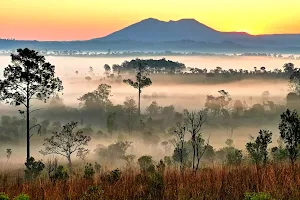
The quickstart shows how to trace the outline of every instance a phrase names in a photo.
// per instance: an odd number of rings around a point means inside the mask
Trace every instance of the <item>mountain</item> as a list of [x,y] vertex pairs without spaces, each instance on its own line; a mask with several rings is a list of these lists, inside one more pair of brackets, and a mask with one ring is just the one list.
[[222,32],[218,31],[199,22],[194,19],[183,19],[176,21],[172,21],[167,22],[152,18],[149,18],[136,23],[102,38],[96,38],[93,40],[108,41],[120,41],[129,40],[141,42],[159,42],[172,41],[191,40],[197,42],[202,42],[221,43],[225,41],[229,41],[237,44],[244,45],[252,46],[263,45],[276,47],[285,46],[295,46],[300,47],[300,34],[287,34],[265,35],[258,35],[254,36],[244,32]]
[[59,50],[103,51],[107,52],[108,48],[112,51],[184,51],[207,52],[241,53],[248,52],[286,53],[300,53],[300,34],[285,34],[253,35],[243,32],[221,32],[205,25],[193,19],[183,19],[176,21],[169,21],[167,22],[152,18],[148,18],[124,28],[111,34],[101,38],[97,38],[83,41],[72,41],[64,42],[54,41],[50,42],[36,41],[4,40],[0,40],[0,49],[13,49],[26,47],[36,49]]
[[153,18],[149,18],[136,23],[102,38],[96,38],[96,40],[108,41],[129,40],[144,42],[157,42],[170,41],[191,40],[195,41],[216,42],[221,42],[228,39],[231,39],[231,37],[242,38],[246,37],[250,34],[244,33],[228,33],[220,32],[209,27],[199,22],[194,19],[183,19],[176,21],[172,21],[166,22],[158,20]]

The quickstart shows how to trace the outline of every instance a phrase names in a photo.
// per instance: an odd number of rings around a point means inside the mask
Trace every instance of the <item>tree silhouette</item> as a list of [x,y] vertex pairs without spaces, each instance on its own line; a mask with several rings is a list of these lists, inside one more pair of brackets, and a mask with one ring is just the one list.
[[[4,80],[0,80],[0,100],[1,100],[16,106],[23,105],[26,109],[27,133],[27,161],[30,157],[30,137],[34,134],[30,134],[30,130],[31,130],[35,127],[41,128],[39,124],[34,125],[30,127],[30,114],[35,111],[39,110],[41,109],[36,109],[32,110],[31,100],[35,99],[40,100],[44,100],[48,99],[50,95],[55,93],[55,92],[63,90],[62,82],[58,77],[54,77],[55,73],[55,66],[51,65],[50,63],[45,61],[45,57],[40,55],[36,51],[27,48],[23,49],[18,49],[16,54],[11,54],[11,60],[12,64],[8,65],[4,70]],[[25,114],[24,111],[19,110],[20,114]]]
[[71,155],[76,152],[77,152],[77,156],[78,156],[86,155],[89,151],[90,150],[84,148],[88,143],[91,139],[90,136],[87,136],[83,135],[83,132],[79,130],[75,132],[74,130],[77,126],[77,122],[71,122],[64,126],[61,132],[53,132],[53,135],[49,138],[45,138],[45,144],[44,142],[45,150],[44,150],[39,151],[44,155],[55,154],[63,156],[67,158],[70,172],[71,172],[72,163],[71,159]]
[[288,108],[287,111],[282,114],[281,115],[281,121],[279,125],[280,135],[284,142],[286,146],[287,152],[288,150],[288,155],[293,166],[300,152],[300,120],[296,110],[295,109],[292,113]]
[[147,69],[147,65],[141,61],[139,59],[134,66],[134,68],[136,71],[136,80],[134,81],[130,79],[123,80],[123,82],[137,89],[138,89],[138,112],[140,115],[140,96],[143,88],[144,88],[151,85],[152,83],[151,79],[148,77],[147,76],[148,74]]
[[104,67],[105,72],[104,72],[106,76],[107,77],[108,77],[111,71],[111,67],[107,64],[105,64]]
[[259,133],[259,135],[254,142],[250,142],[246,144],[246,148],[251,157],[256,164],[257,165],[261,162],[263,162],[264,165],[266,165],[268,158],[268,154],[267,150],[268,144],[270,144],[272,141],[272,132],[271,132],[268,130],[260,130]]

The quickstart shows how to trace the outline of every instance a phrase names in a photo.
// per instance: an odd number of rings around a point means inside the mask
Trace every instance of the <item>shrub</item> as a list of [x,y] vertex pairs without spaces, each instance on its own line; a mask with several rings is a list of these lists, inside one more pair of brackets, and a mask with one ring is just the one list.
[[69,178],[69,176],[67,172],[67,169],[65,168],[61,165],[59,166],[58,166],[53,175],[50,176],[50,179],[54,181],[61,180],[65,180]]
[[91,163],[87,163],[85,167],[84,174],[84,178],[91,179],[92,179],[95,173],[95,171]]
[[148,191],[151,199],[162,199],[164,191],[164,181],[162,175],[158,173],[154,173],[150,175],[149,174],[148,185]]
[[140,167],[141,172],[153,171],[152,170],[153,166],[154,168],[154,172],[155,170],[155,168],[153,164],[152,156],[150,156],[144,155],[146,156],[142,156],[138,159],[138,163]]
[[242,151],[237,149],[233,149],[233,151],[229,151],[227,155],[226,154],[227,163],[230,165],[237,165],[241,164],[243,155],[242,156]]
[[260,192],[261,193],[245,193],[245,200],[272,200],[273,198],[268,194]]
[[0,200],[9,200],[9,199],[8,195],[4,194],[6,193],[0,192]]
[[90,186],[84,194],[82,198],[80,199],[83,200],[95,200],[93,199],[101,200],[103,196],[102,197],[103,193],[103,189],[102,191],[98,186]]
[[35,178],[40,175],[41,171],[45,168],[45,165],[41,162],[43,161],[34,161],[36,160],[32,157],[30,157],[25,163],[26,168],[25,171],[25,178],[27,179],[31,179]]
[[30,199],[28,195],[26,194],[20,194],[13,199],[15,200],[29,200]]
[[105,176],[107,177],[105,177],[107,181],[111,184],[113,184],[119,180],[121,175],[121,171],[118,169],[116,169],[110,172],[110,173]]

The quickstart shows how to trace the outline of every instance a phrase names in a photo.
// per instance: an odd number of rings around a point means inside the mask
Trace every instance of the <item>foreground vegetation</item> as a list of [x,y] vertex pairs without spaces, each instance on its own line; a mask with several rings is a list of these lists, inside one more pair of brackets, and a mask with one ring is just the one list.
[[31,199],[58,199],[103,199],[108,200],[113,199],[117,200],[126,199],[145,199],[188,200],[193,199],[198,200],[205,199],[209,199],[213,200],[218,199],[245,199],[245,193],[263,193],[273,198],[260,198],[263,199],[280,199],[284,200],[293,199],[299,199],[300,195],[300,166],[296,164],[294,174],[289,165],[281,164],[270,164],[263,168],[257,168],[254,166],[213,167],[201,169],[196,174],[190,170],[186,170],[182,175],[177,169],[167,168],[161,177],[158,172],[150,173],[142,173],[136,169],[125,169],[118,175],[111,179],[107,178],[112,173],[106,172],[96,173],[92,179],[86,178],[82,175],[78,175],[70,179],[53,182],[49,178],[41,177],[31,182],[25,182],[21,174],[20,175],[9,173],[1,175],[0,190],[13,197],[21,193],[25,193],[29,195]]

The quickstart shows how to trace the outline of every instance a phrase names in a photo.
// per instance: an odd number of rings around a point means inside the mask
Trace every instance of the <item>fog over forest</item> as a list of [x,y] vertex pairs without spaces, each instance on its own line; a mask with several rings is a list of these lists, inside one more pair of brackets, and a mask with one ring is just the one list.
[[[278,104],[284,105],[286,101],[286,96],[290,91],[288,83],[288,79],[275,79],[251,78],[243,80],[224,81],[207,83],[199,81],[199,77],[193,77],[196,81],[192,84],[189,77],[180,77],[176,78],[172,75],[167,76],[151,75],[153,84],[149,87],[143,89],[142,94],[141,112],[145,113],[148,106],[155,100],[162,107],[173,105],[176,111],[181,112],[185,109],[192,111],[204,108],[207,96],[210,95],[219,96],[219,90],[224,90],[229,93],[233,101],[239,100],[245,103],[247,108],[255,104],[263,104],[265,100],[263,96],[263,92],[268,92],[268,100]],[[46,57],[47,61],[56,66],[56,75],[62,79],[64,88],[63,95],[60,95],[65,106],[72,107],[78,109],[80,107],[78,99],[81,96],[96,89],[98,85],[104,82],[111,86],[111,96],[109,98],[114,105],[121,104],[125,101],[126,97],[132,97],[137,102],[137,93],[135,89],[123,83],[118,83],[102,80],[104,75],[104,64],[120,64],[124,61],[134,59],[129,57],[119,58],[89,58],[67,57]],[[167,57],[166,59],[183,63],[188,67],[197,67],[201,68],[214,69],[218,66],[225,70],[232,69],[243,69],[252,70],[255,66],[258,68],[265,66],[267,70],[273,70],[277,68],[281,68],[288,60],[259,57],[227,58],[215,57],[181,57]],[[279,116],[267,124],[249,124],[235,127],[232,131],[223,127],[212,126],[208,127],[204,126],[203,133],[204,137],[210,137],[210,144],[215,148],[219,148],[223,146],[226,139],[232,137],[237,148],[243,149],[246,143],[249,139],[249,135],[256,135],[261,128],[267,128],[274,131],[274,138],[278,136],[278,126]],[[116,141],[120,137],[124,137],[129,141],[133,142],[128,151],[133,154],[140,156],[144,154],[149,154],[158,159],[166,154],[165,150],[159,143],[155,146],[146,144],[140,139],[122,132],[126,131],[119,130],[120,135],[114,134],[112,138],[98,138],[92,141],[89,145],[89,149],[94,150],[98,144],[108,145]],[[25,144],[21,142],[16,145],[8,143],[1,145],[1,155],[5,153],[5,148],[12,148],[14,151],[14,158],[20,157],[19,163],[23,163]],[[95,120],[85,116],[84,125],[91,125],[95,133],[97,130],[106,131],[105,118],[99,118],[99,123]],[[39,158],[46,158],[37,152],[42,148],[43,137],[38,135],[33,138],[33,156]],[[17,108],[4,104],[0,104],[1,116],[6,115],[18,116]],[[43,111],[32,115],[39,120],[45,120],[56,121],[56,117],[49,115]],[[10,57],[0,56],[0,72],[10,63]],[[45,104],[38,101],[34,104],[44,108],[49,107],[49,102]],[[160,142],[171,138],[162,133]],[[61,117],[61,124],[69,122],[71,119]],[[132,77],[132,75],[124,73],[122,78]],[[300,65],[300,61],[293,60],[295,66]],[[90,81],[85,80],[85,76],[92,76]],[[89,68],[93,67],[93,75],[90,75]],[[171,156],[171,151],[166,153]],[[77,121],[83,120],[77,117]]]

